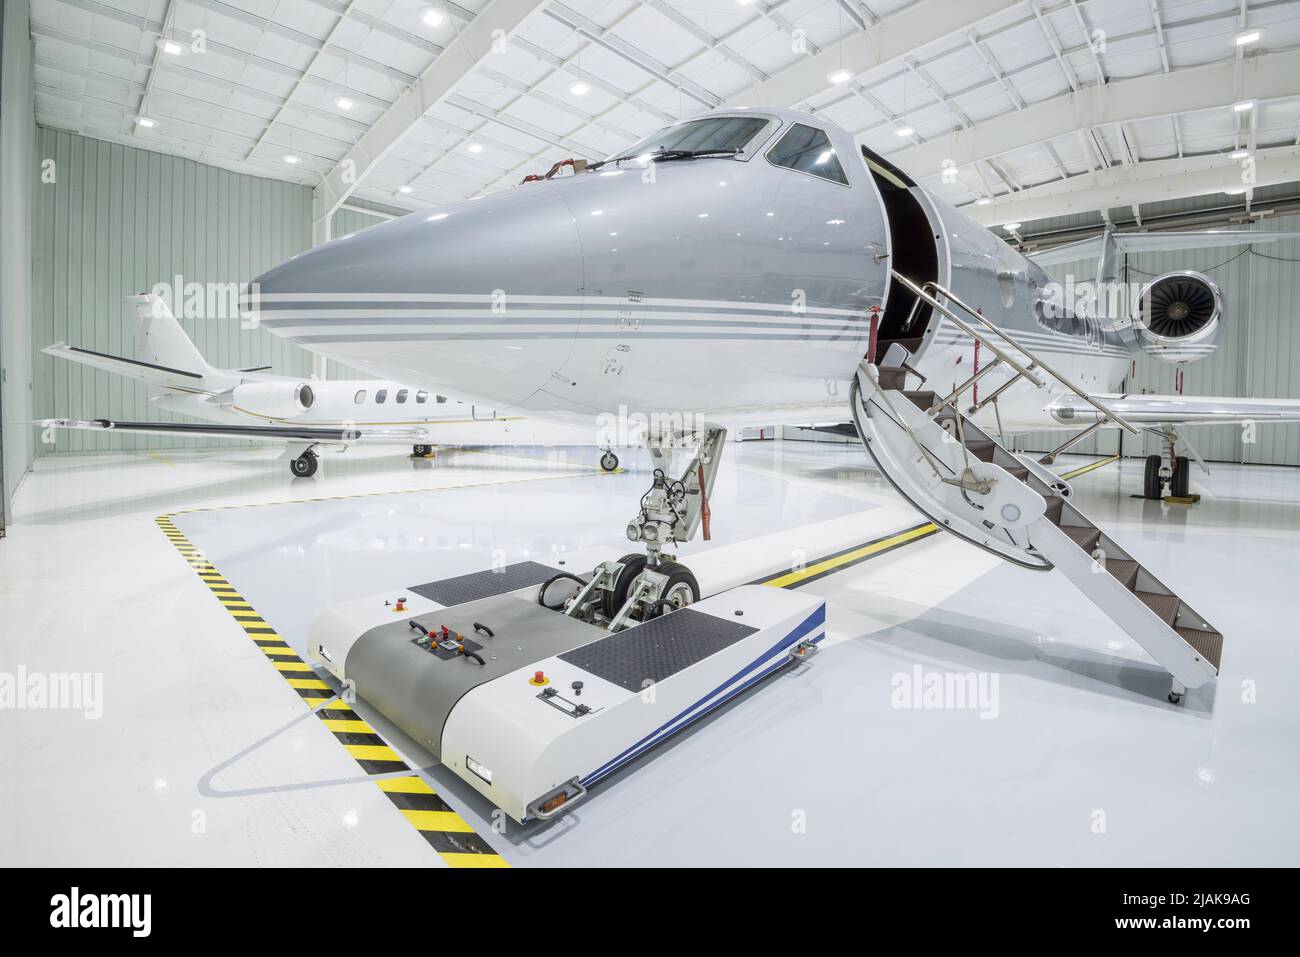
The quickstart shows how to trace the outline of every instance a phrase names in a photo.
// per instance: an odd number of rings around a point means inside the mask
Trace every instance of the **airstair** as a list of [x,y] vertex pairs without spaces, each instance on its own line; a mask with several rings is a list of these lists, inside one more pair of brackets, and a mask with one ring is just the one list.
[[[908,363],[911,354],[900,344],[892,343],[876,364],[875,317],[868,355],[859,368],[851,393],[851,408],[857,431],[881,472],[912,505],[945,530],[1012,563],[1034,570],[1058,570],[1173,677],[1169,700],[1177,704],[1187,688],[1197,687],[1217,677],[1223,640],[1221,634],[1070,501],[1070,486],[1044,466],[1066,449],[1110,423],[1137,435],[1137,428],[1075,385],[944,287],[931,283],[919,286],[895,271],[892,276],[917,295],[916,308],[926,303],[987,349],[992,359],[944,396],[923,388],[925,382]],[[1019,383],[1045,389],[1051,379],[1099,411],[1097,422],[1040,460],[1012,453],[970,418]],[[1011,372],[1006,381],[976,401],[965,396],[979,380],[998,368]]]

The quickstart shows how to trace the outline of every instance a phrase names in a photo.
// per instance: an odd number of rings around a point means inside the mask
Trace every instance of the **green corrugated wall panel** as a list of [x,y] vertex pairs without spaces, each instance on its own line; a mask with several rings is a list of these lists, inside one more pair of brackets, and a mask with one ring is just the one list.
[[[243,282],[310,246],[311,191],[302,186],[234,173],[184,159],[87,138],[73,133],[42,128],[38,132],[38,156],[56,161],[57,182],[34,185],[33,326],[36,417],[144,419],[168,420],[176,417],[149,405],[144,385],[40,354],[40,348],[56,341],[134,359],[135,355],[134,311],[124,298],[180,276],[187,282],[210,283]],[[210,364],[228,367],[272,366],[277,373],[309,375],[310,355],[262,330],[243,330],[237,318],[181,318],[181,323]],[[59,435],[56,447],[41,446],[42,452],[121,448],[164,448],[214,443],[202,440],[73,432]]]

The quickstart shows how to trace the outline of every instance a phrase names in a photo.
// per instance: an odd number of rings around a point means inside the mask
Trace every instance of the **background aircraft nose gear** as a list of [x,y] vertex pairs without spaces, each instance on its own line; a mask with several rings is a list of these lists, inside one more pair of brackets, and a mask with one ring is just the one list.
[[599,463],[602,470],[606,472],[612,472],[618,469],[619,463],[619,459],[616,454],[609,450],[605,450],[600,459]]
[[298,456],[290,461],[291,472],[296,477],[309,477],[315,474],[318,468],[318,458],[312,450],[308,449],[304,451]]

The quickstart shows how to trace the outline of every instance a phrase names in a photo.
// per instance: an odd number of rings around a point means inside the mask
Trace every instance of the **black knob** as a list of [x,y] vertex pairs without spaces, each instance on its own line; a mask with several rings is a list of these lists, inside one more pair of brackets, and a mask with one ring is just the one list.
[[583,682],[579,680],[572,682],[571,686],[576,696],[580,695],[583,687]]

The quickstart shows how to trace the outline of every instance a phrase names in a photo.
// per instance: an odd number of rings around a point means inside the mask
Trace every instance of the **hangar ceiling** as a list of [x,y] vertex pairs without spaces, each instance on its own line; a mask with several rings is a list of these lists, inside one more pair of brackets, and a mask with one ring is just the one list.
[[329,209],[346,200],[411,210],[508,187],[566,157],[600,158],[628,146],[672,121],[720,106],[769,105],[810,108],[845,127],[944,197],[989,225],[1136,204],[1147,200],[1242,190],[1238,151],[1252,151],[1259,185],[1300,179],[1300,2],[1293,0],[526,0],[32,0],[37,116],[41,124],[312,186]]

